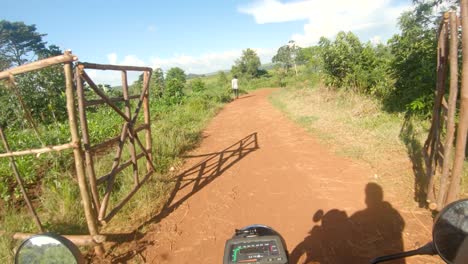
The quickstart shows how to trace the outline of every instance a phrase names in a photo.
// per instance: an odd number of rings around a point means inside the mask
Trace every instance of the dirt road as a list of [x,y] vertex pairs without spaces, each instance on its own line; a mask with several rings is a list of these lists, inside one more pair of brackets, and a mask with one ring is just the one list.
[[[430,230],[421,226],[430,226],[430,219],[407,212],[397,206],[399,202],[397,193],[387,194],[378,182],[373,184],[374,171],[362,163],[336,156],[301,128],[292,122],[269,103],[268,96],[274,89],[264,89],[245,95],[229,104],[213,119],[204,132],[204,138],[200,146],[187,157],[187,162],[178,174],[177,189],[157,223],[152,224],[143,240],[151,243],[141,255],[146,263],[221,263],[225,240],[231,237],[235,228],[257,223],[269,225],[284,235],[291,257],[291,263],[364,263],[374,256],[413,248],[416,242],[422,244],[430,240]],[[418,257],[392,263],[435,263],[436,258]]]

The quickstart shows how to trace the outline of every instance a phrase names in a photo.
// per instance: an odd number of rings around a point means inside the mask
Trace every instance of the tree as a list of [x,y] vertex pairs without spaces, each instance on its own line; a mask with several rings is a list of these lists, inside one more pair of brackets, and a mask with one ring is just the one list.
[[180,80],[176,78],[169,78],[171,79],[167,79],[166,88],[163,97],[165,101],[169,104],[177,104],[181,102],[183,98],[184,94],[183,90],[184,86],[184,83]]
[[34,55],[38,54],[45,49],[45,43],[42,39],[42,37],[47,35],[36,32],[36,25],[25,25],[24,22],[11,22],[4,20],[0,20],[0,59],[5,65],[5,61],[9,62],[11,66],[21,65],[32,59]]
[[201,92],[205,90],[205,84],[201,78],[197,78],[190,82],[191,86],[191,87],[194,92]]
[[292,56],[292,51],[289,45],[284,45],[278,49],[277,54],[272,58],[272,62],[281,65],[287,73],[289,70],[293,65],[294,64]]
[[386,107],[390,110],[394,110],[399,111],[408,109],[418,113],[430,113],[432,105],[434,87],[436,82],[437,42],[437,29],[432,18],[433,14],[432,7],[426,4],[421,4],[415,8],[415,10],[406,12],[401,15],[399,19],[400,35],[395,35],[388,41],[393,57],[391,64],[391,73],[396,81],[395,85],[395,89],[385,102]]
[[[7,89],[0,87],[0,111],[3,113],[0,122],[15,127],[27,127],[27,119],[23,118],[23,111],[29,112],[34,119],[46,124],[53,122],[61,121],[67,118],[66,112],[65,85],[65,80],[62,65],[54,65],[43,69],[15,76],[17,90]],[[41,59],[63,53],[56,45],[51,45],[36,52],[36,56]],[[19,96],[24,103],[25,109],[18,104]]]
[[11,63],[7,58],[0,54],[0,71],[2,71],[11,67]]
[[249,78],[257,77],[259,74],[259,68],[261,65],[260,59],[254,50],[253,50],[249,48],[247,49],[242,51],[242,55],[240,59],[235,60],[235,65],[232,67],[231,72],[235,75],[241,75],[246,77]]
[[38,59],[44,59],[50,57],[61,55],[63,54],[63,52],[58,46],[54,45],[49,45],[48,48],[46,48],[42,49],[37,52]]
[[162,96],[164,92],[165,82],[163,70],[160,68],[158,68],[154,70],[152,76],[151,89],[155,92],[151,93],[157,96],[157,97],[161,97]]
[[311,72],[318,72],[320,69],[323,62],[322,59],[321,54],[321,50],[319,46],[310,46],[312,47],[301,48],[298,52],[297,59],[296,59],[298,64],[302,65],[306,65],[306,68]]
[[223,87],[225,87],[229,82],[229,81],[226,75],[223,71],[219,71],[218,74],[217,80],[218,86]]
[[338,87],[348,87],[352,88],[357,86],[355,75],[354,75],[356,67],[359,64],[361,53],[363,49],[362,45],[358,37],[351,32],[346,33],[342,31],[337,34],[335,41],[333,42],[323,37],[320,39],[319,44],[322,50],[322,57],[326,80],[326,84]]
[[295,44],[295,41],[291,40],[290,40],[287,45],[285,45],[279,48],[277,54],[272,58],[272,62],[275,63],[279,63],[285,69],[286,73],[288,73],[290,68],[294,66],[296,76],[298,75],[297,68],[298,60],[298,56],[300,52],[301,48]]
[[186,82],[186,76],[185,72],[180,68],[178,67],[174,67],[168,70],[166,77],[166,81],[168,81],[172,79],[176,79],[180,81],[183,84],[187,83]]

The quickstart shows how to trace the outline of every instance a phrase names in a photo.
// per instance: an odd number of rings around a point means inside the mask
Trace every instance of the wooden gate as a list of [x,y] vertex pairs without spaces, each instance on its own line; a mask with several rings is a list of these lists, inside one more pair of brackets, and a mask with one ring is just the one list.
[[[444,14],[438,31],[437,80],[431,127],[423,151],[425,161],[427,182],[426,189],[427,196],[426,200],[431,210],[440,210],[447,204],[457,199],[459,194],[460,184],[466,153],[468,126],[468,33],[468,0],[461,0],[461,17],[457,17],[456,12],[452,11]],[[461,87],[459,87],[459,58],[462,58],[461,81]],[[462,42],[461,51],[462,57],[460,55],[460,29]],[[449,92],[446,91],[447,81],[449,81]],[[456,118],[457,111],[459,113],[458,124]],[[460,93],[460,100],[457,99]]]
[[[149,101],[149,81],[151,77],[152,68],[143,67],[124,66],[112,65],[105,65],[85,63],[78,63],[75,73],[75,77],[78,99],[78,105],[82,135],[86,168],[86,173],[89,181],[92,197],[94,209],[98,220],[101,224],[105,224],[122,208],[154,171],[154,165],[152,161],[152,147]],[[87,107],[98,105],[103,104],[110,107],[122,118],[123,122],[120,134],[94,145],[90,142],[89,129],[88,131]],[[99,88],[85,71],[87,69],[120,71],[122,76],[122,87],[123,97],[118,97],[110,98],[103,92]],[[117,205],[108,212],[109,201],[117,175],[129,166],[132,166],[133,174],[134,187],[127,196],[120,201]],[[110,171],[104,175],[97,176],[95,172],[94,161],[99,150],[117,145],[112,166]],[[127,78],[127,71],[139,71],[143,72],[143,82],[141,93],[136,95],[130,95]],[[92,91],[101,98],[97,100],[87,100],[85,94],[84,87],[84,83],[88,84]],[[130,160],[122,161],[122,153],[125,142],[129,143]],[[146,172],[141,173],[138,168],[138,160],[144,157],[146,160]],[[142,111],[144,116],[144,121],[142,125],[137,126],[137,120]],[[105,184],[105,189],[104,193],[101,197],[98,191],[98,185]],[[130,100],[138,100],[133,113],[132,112]],[[143,143],[138,134],[138,133],[145,130],[145,142]],[[118,102],[124,102],[124,112],[115,103]]]
[[[152,145],[149,100],[149,85],[152,69],[148,67],[141,67],[114,65],[104,65],[75,62],[78,58],[68,50],[63,55],[49,58],[0,72],[0,80],[9,79],[11,85],[15,86],[14,75],[38,70],[58,64],[63,64],[64,69],[66,101],[71,142],[55,146],[45,146],[39,149],[17,150],[10,150],[7,139],[0,126],[0,137],[5,147],[6,153],[0,153],[0,158],[9,158],[14,173],[30,212],[37,225],[40,232],[45,231],[33,205],[30,201],[22,183],[21,176],[16,168],[14,157],[18,156],[38,154],[69,149],[73,149],[76,176],[87,224],[89,235],[64,235],[78,245],[95,245],[96,252],[99,256],[104,253],[102,243],[107,238],[99,233],[99,224],[104,225],[108,223],[150,177],[155,170],[152,160]],[[99,105],[108,106],[123,119],[120,134],[101,142],[91,142],[88,126],[87,108]],[[122,96],[110,98],[96,85],[87,73],[85,69],[120,71],[122,76]],[[108,211],[112,192],[118,174],[132,165],[134,186],[127,195],[119,201]],[[110,171],[104,175],[96,176],[94,161],[102,157],[96,153],[103,150],[107,151],[112,147],[117,147]],[[140,94],[130,95],[127,78],[127,71],[136,71],[143,72],[143,81]],[[122,162],[123,147],[128,142],[130,159]],[[12,238],[17,239],[24,239],[34,234],[18,233],[13,233]],[[85,84],[99,99],[87,98]],[[143,172],[138,166],[138,161],[144,157],[146,161],[141,167],[146,167]],[[78,105],[79,123],[76,114],[76,105]],[[143,141],[138,135],[144,131]],[[123,111],[117,106],[123,102]],[[132,113],[132,101],[135,108]],[[6,233],[0,229],[0,235]],[[79,132],[81,128],[81,138]]]

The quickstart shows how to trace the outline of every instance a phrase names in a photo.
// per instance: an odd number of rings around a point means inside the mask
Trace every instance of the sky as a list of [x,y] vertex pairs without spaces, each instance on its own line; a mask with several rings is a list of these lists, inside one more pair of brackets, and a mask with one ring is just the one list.
[[[180,67],[187,73],[203,74],[230,69],[236,59],[240,57],[243,49],[250,48],[255,50],[263,63],[270,63],[278,48],[293,40],[302,48],[316,44],[321,36],[332,38],[340,31],[352,31],[364,42],[370,41],[374,43],[385,42],[394,34],[399,32],[397,20],[402,12],[411,8],[411,0],[206,0],[168,0],[164,1],[122,0],[106,1],[90,0],[70,1],[48,0],[3,0],[0,12],[0,19],[11,21],[23,21],[26,25],[35,24],[38,32],[47,34],[44,40],[63,49],[71,49],[80,61],[96,63],[159,67],[166,71],[172,67]],[[89,73],[96,82],[118,85],[121,75],[103,70]]]

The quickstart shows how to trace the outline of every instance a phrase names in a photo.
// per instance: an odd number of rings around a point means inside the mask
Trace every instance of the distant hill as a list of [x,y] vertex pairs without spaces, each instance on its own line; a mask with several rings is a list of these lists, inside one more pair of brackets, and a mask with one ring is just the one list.
[[186,77],[187,79],[188,80],[197,78],[206,77],[206,74],[195,74],[189,73],[189,75],[188,73]]

